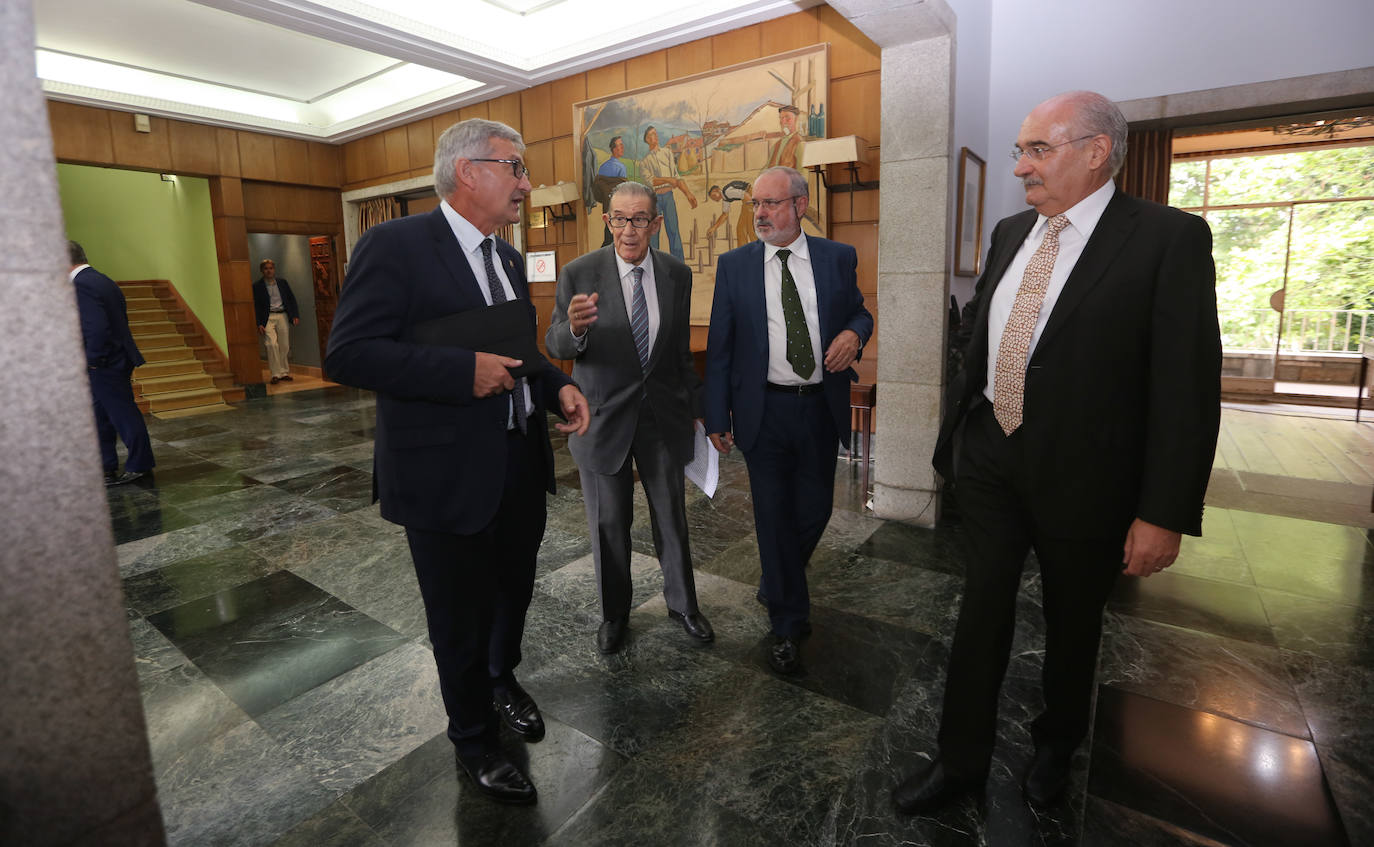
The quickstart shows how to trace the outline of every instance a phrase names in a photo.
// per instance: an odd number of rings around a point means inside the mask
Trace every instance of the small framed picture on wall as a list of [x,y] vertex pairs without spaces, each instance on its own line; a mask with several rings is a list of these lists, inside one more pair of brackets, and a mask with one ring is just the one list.
[[985,162],[966,147],[961,147],[958,175],[958,196],[956,221],[955,274],[961,276],[977,276],[980,272],[985,170]]

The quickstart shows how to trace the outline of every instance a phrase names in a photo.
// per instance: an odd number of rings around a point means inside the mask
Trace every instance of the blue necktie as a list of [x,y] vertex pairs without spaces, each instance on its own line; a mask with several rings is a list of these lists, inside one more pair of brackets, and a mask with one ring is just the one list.
[[644,271],[643,267],[636,266],[633,270],[632,304],[631,309],[631,328],[642,369],[647,370],[650,352],[649,333],[649,317],[642,282]]
[[[493,305],[505,302],[508,298],[496,272],[493,259],[493,239],[487,238],[481,243],[489,291]],[[515,423],[522,433],[527,432],[527,419],[528,413],[525,406],[525,378],[517,377],[512,392],[511,401],[513,405]]]

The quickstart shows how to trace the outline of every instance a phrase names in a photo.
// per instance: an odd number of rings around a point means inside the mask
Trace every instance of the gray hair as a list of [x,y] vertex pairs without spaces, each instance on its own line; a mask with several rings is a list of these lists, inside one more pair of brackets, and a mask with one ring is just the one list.
[[436,195],[446,198],[457,191],[455,168],[457,160],[490,157],[492,153],[492,140],[498,138],[509,141],[515,145],[517,152],[523,154],[525,147],[521,134],[504,123],[477,118],[473,118],[452,125],[441,134],[435,144],[434,177]]
[[809,186],[804,175],[794,168],[783,166],[773,166],[765,169],[759,173],[757,179],[771,173],[780,172],[787,176],[789,184],[789,190],[793,196],[809,197]]
[[1111,143],[1108,165],[1113,176],[1118,173],[1124,161],[1127,151],[1128,123],[1116,104],[1103,95],[1089,91],[1075,91],[1060,95],[1074,106],[1078,128],[1075,134],[1107,135]]
[[609,214],[610,206],[614,204],[616,198],[623,195],[648,199],[651,216],[655,217],[659,214],[655,194],[649,187],[639,182],[626,180],[615,187],[610,196],[607,210]]
[[68,240],[68,249],[69,259],[72,265],[89,264],[88,259],[84,249],[79,243],[73,240]]

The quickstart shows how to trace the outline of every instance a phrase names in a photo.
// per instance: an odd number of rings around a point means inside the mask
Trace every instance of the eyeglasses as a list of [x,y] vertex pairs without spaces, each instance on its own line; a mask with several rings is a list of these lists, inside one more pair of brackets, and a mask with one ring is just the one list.
[[623,229],[627,224],[631,225],[636,229],[642,229],[646,228],[651,224],[653,219],[645,216],[637,216],[628,218],[618,215],[609,218],[609,226],[616,229]]
[[513,177],[518,180],[523,176],[527,177],[531,174],[529,169],[521,160],[492,158],[474,158],[469,160],[471,161],[502,163],[511,165]]
[[755,199],[748,201],[749,205],[756,210],[761,207],[765,208],[771,211],[776,209],[782,204],[798,198],[805,195],[791,195],[787,197],[776,199]]
[[1040,161],[1049,153],[1057,148],[1090,138],[1095,137],[1096,133],[1087,135],[1056,144],[1051,145],[1035,144],[1024,150],[1017,145],[1008,153],[1014,162],[1019,162],[1023,155],[1029,155],[1032,160]]

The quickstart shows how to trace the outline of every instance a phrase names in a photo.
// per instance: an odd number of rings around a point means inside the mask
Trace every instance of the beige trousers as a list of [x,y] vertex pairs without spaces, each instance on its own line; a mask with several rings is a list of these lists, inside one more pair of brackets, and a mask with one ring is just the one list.
[[290,324],[286,313],[269,313],[264,336],[270,374],[274,377],[284,377],[289,375],[290,331]]

